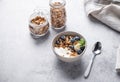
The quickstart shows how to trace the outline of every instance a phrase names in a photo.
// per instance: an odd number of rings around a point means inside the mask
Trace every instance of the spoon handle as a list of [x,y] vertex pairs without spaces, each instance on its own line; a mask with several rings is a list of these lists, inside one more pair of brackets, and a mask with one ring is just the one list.
[[85,70],[84,77],[87,78],[89,76],[93,63],[95,56],[94,54],[92,57],[92,59],[91,59],[86,71]]

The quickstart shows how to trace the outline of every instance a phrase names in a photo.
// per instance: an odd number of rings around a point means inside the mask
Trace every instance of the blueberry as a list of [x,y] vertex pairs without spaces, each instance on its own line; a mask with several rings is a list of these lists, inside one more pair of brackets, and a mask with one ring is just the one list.
[[65,35],[62,35],[60,38],[60,39],[65,40],[66,36],[65,38]]
[[73,38],[71,38],[71,42],[74,43],[75,41],[75,39]]
[[72,45],[68,47],[71,49],[74,50],[74,46]]
[[61,42],[58,40],[57,39],[56,44],[59,44]]
[[76,53],[81,54],[82,52],[82,50],[80,49],[76,51],[78,52]]
[[75,36],[74,39],[76,40],[80,40],[80,37],[79,36]]
[[81,48],[82,52],[85,48],[85,46],[81,47]]

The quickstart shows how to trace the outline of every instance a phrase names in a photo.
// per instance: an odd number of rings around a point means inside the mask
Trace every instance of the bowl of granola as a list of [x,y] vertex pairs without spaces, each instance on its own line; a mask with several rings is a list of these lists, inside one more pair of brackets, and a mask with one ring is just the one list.
[[58,59],[62,60],[60,61],[69,62],[73,62],[79,60],[80,60],[81,56],[83,55],[86,50],[86,43],[87,45],[86,40],[81,34],[75,32],[69,31],[65,32],[62,32],[57,35],[54,39],[52,43],[53,52],[54,52]]

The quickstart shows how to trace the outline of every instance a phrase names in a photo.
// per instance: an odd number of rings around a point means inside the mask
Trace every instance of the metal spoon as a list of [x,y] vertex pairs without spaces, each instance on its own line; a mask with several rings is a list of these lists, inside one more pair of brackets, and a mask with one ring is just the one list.
[[93,63],[94,60],[97,54],[98,56],[101,52],[102,45],[101,42],[96,42],[94,46],[93,45],[93,50],[92,51],[94,55],[93,55],[91,60],[88,66],[86,71],[85,72],[84,77],[87,78],[89,76]]

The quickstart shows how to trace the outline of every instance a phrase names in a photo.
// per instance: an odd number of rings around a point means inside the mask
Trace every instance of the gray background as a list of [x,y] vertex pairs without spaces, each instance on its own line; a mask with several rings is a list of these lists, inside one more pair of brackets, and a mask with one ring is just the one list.
[[[66,8],[67,12],[67,26],[65,30],[66,31],[73,31],[77,32],[81,34],[86,38],[88,47],[86,52],[82,57],[80,61],[73,63],[65,63],[58,60],[54,54],[51,48],[51,44],[53,39],[56,35],[59,32],[57,32],[50,28],[50,30],[49,34],[42,38],[36,40],[32,38],[29,32],[28,25],[28,19],[34,8],[38,6],[41,8],[47,8],[49,11],[49,7],[48,0],[0,0],[0,82],[120,82],[120,74],[117,74],[115,70],[116,54],[117,49],[119,44],[120,44],[120,33],[117,32],[113,30],[94,19],[89,19],[86,15],[84,11],[84,0],[66,0],[67,2]],[[102,54],[96,57],[91,73],[88,79],[84,79],[83,75],[89,63],[89,61],[92,55],[91,49],[93,45],[96,41],[101,41],[103,45],[103,50]]]

